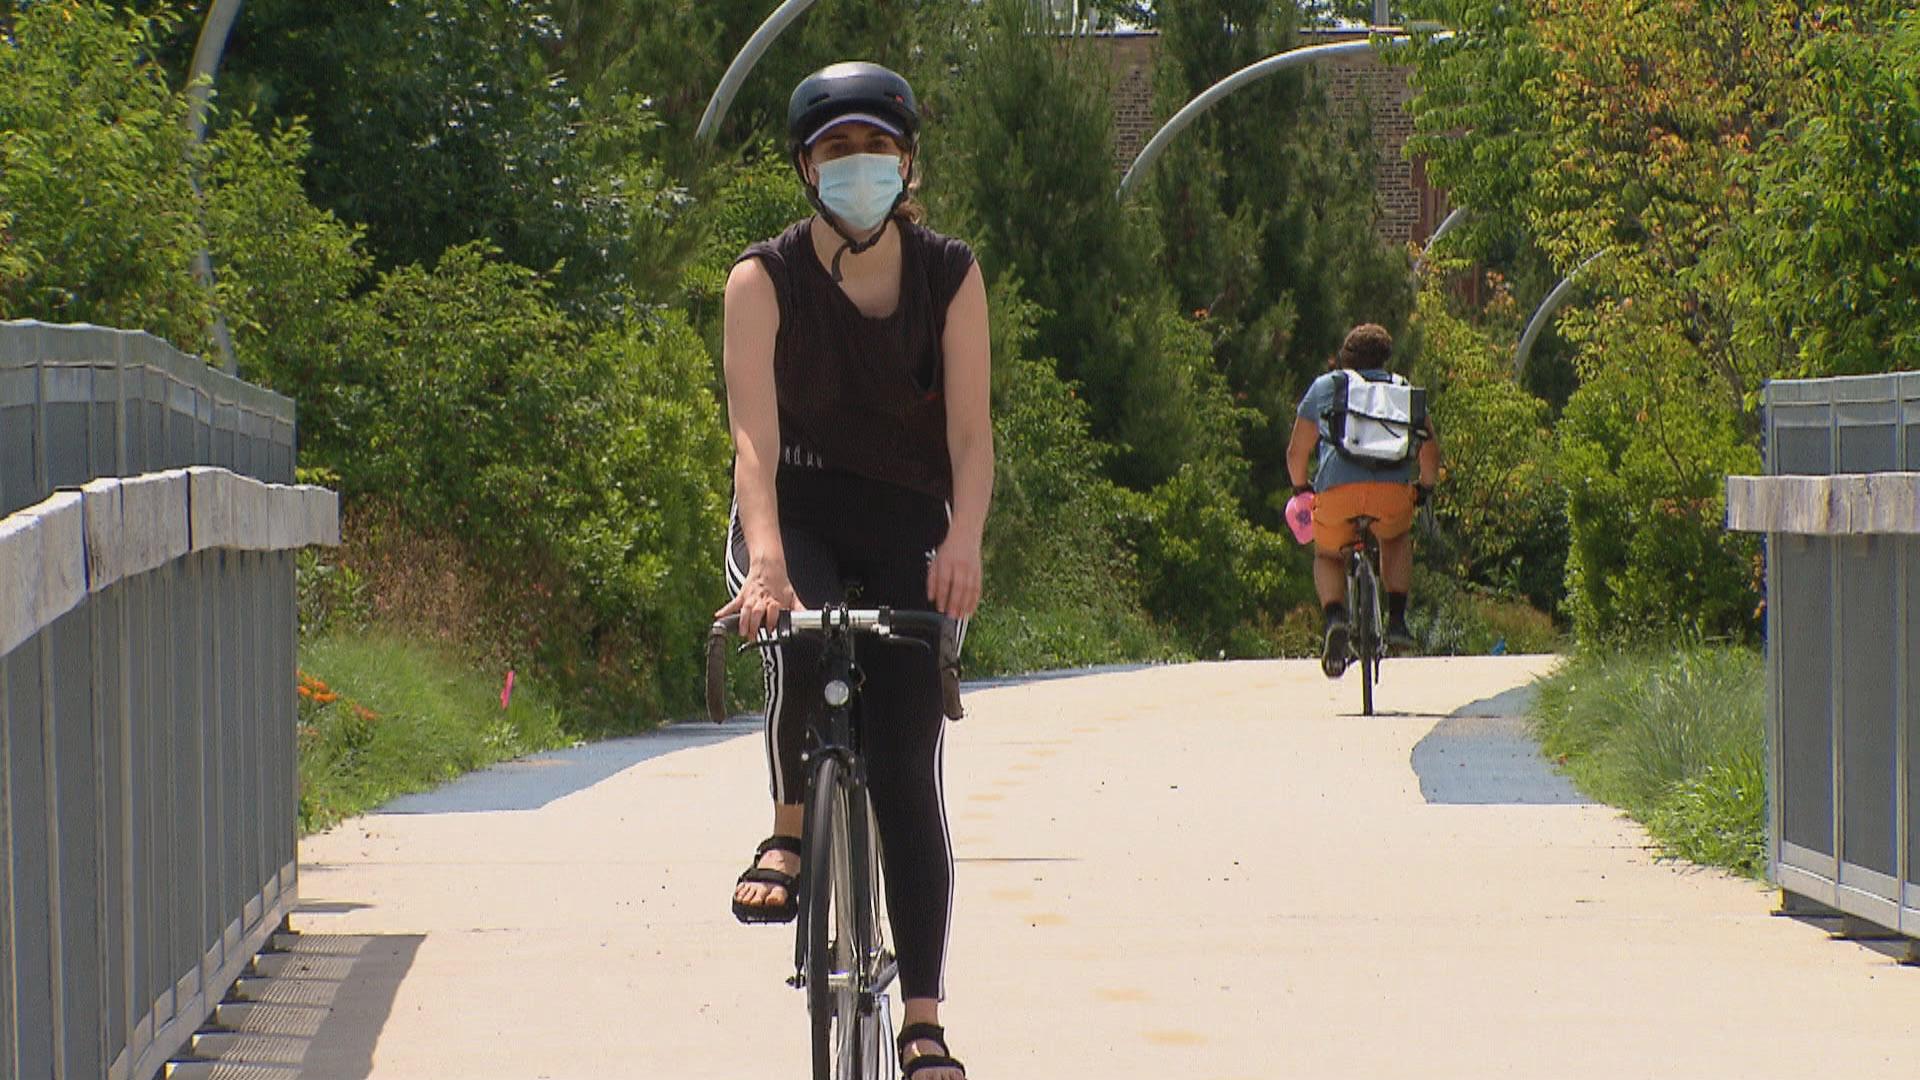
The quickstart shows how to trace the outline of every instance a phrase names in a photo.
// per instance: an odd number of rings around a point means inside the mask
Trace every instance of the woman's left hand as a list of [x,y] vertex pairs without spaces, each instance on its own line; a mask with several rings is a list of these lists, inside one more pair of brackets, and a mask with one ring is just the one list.
[[971,617],[977,608],[982,590],[982,562],[979,542],[960,537],[949,536],[937,549],[929,565],[927,585],[929,599],[940,612],[952,618],[963,619]]

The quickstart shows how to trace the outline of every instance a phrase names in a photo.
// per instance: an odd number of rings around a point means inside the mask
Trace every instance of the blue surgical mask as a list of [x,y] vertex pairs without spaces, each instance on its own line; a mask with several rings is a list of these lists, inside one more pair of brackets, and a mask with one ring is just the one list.
[[864,232],[880,225],[892,209],[903,188],[899,157],[887,154],[854,154],[821,163],[817,167],[819,176],[818,191],[822,203],[835,217],[854,230]]

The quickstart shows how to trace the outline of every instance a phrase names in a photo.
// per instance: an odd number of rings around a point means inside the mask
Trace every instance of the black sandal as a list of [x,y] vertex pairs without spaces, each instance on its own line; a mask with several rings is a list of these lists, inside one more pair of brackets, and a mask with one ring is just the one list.
[[[928,1023],[916,1023],[903,1026],[896,1040],[897,1054],[902,1059],[903,1079],[909,1080],[922,1069],[945,1068],[956,1070],[964,1074],[965,1066],[958,1060],[948,1055],[944,1029],[940,1025]],[[939,1044],[942,1053],[921,1053],[909,1061],[904,1060],[910,1043],[920,1040],[930,1041]]]
[[775,886],[785,889],[785,901],[779,905],[744,903],[736,897],[732,902],[732,913],[741,922],[747,924],[787,923],[795,919],[799,909],[797,877],[775,869],[760,867],[758,861],[769,852],[775,850],[802,855],[801,841],[797,837],[774,835],[761,842],[749,867],[736,881],[736,892],[739,885],[751,883]]

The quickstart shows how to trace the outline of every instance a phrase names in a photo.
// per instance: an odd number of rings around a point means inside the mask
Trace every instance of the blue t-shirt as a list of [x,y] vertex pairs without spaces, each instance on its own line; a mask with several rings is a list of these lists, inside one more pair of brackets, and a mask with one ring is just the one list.
[[[1316,423],[1319,431],[1318,464],[1313,486],[1318,492],[1346,484],[1364,482],[1384,482],[1411,483],[1417,474],[1417,462],[1412,460],[1399,464],[1376,468],[1354,462],[1341,455],[1333,448],[1327,418],[1337,387],[1336,372],[1328,372],[1315,379],[1297,406],[1297,417]],[[1383,368],[1365,372],[1349,372],[1351,376],[1385,378],[1387,373]]]

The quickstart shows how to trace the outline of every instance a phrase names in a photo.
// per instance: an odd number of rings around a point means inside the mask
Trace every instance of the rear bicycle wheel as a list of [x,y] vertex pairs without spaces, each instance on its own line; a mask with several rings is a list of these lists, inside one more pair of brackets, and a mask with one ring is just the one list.
[[[879,951],[872,942],[877,926],[871,916],[872,893],[861,867],[870,867],[869,859],[853,857],[857,846],[864,848],[868,821],[864,804],[855,809],[853,788],[838,758],[826,757],[816,768],[807,819],[807,943],[804,969],[810,1020],[814,1080],[871,1080],[882,1075],[890,1033],[877,1031],[887,1020],[885,1010],[861,1006],[869,985],[869,966]],[[870,914],[860,916],[863,905]]]
[[1350,599],[1354,621],[1351,646],[1359,657],[1364,716],[1374,715],[1373,690],[1377,678],[1379,629],[1377,587],[1370,566],[1365,559],[1361,559],[1359,569],[1355,576],[1353,594]]

